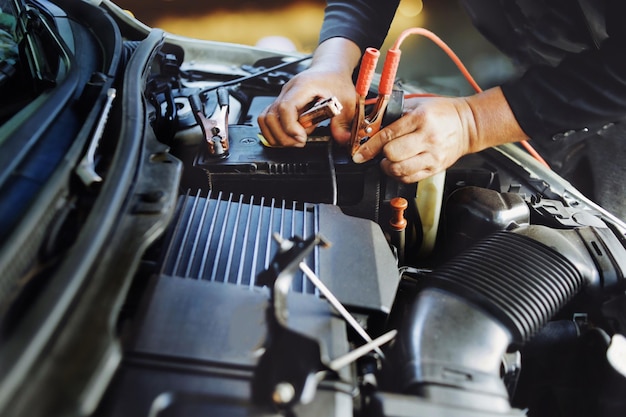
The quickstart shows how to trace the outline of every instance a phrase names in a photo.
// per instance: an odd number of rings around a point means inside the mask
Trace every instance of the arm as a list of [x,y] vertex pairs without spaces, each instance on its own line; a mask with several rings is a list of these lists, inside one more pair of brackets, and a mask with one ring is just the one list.
[[364,49],[370,46],[380,46],[386,35],[400,0],[357,0],[345,1],[329,0],[320,34],[320,43],[314,54],[313,61],[309,69],[297,75],[286,84],[274,103],[261,113],[258,120],[262,133],[268,142],[273,145],[301,147],[305,145],[307,136],[314,128],[304,129],[297,121],[298,116],[310,102],[316,99],[336,96],[343,106],[343,112],[331,120],[331,134],[340,143],[348,142],[355,105],[356,95],[352,77]]
[[334,37],[341,37],[349,39],[359,46],[362,53],[368,47],[380,48],[388,32],[400,0],[328,0],[325,12],[324,21],[320,33],[320,43]]
[[381,150],[386,158],[380,164],[388,174],[404,182],[414,182],[447,168],[461,156],[507,142],[514,142],[532,137],[538,140],[566,130],[589,127],[626,117],[626,63],[622,58],[626,52],[626,28],[620,18],[626,10],[626,4],[618,0],[607,0],[606,18],[608,38],[597,48],[567,55],[558,66],[539,66],[532,68],[521,78],[480,94],[462,99],[444,99],[422,100],[416,103],[408,114],[373,137],[355,157],[355,161],[368,160]]
[[607,0],[605,12],[606,31],[608,36],[597,48],[590,48],[584,52],[567,54],[558,66],[538,66],[530,68],[521,78],[507,83],[502,86],[503,91],[523,129],[530,136],[537,140],[548,138],[557,133],[573,129],[589,128],[624,118],[626,114],[626,62],[623,58],[626,54],[626,28],[622,18],[626,12],[626,3],[621,0]]

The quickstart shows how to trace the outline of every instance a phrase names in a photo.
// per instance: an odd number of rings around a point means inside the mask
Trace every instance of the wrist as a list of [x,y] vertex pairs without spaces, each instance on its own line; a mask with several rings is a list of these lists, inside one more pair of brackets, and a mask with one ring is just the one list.
[[500,87],[495,87],[478,94],[464,98],[469,113],[465,117],[470,120],[463,123],[467,123],[468,145],[470,152],[477,152],[487,148],[499,145],[506,143],[517,142],[529,139],[518,123]]
[[343,74],[351,77],[354,70],[358,64],[361,57],[361,52],[358,46],[349,39],[336,37],[328,39],[319,45],[315,51],[311,65],[311,69],[322,69],[326,71],[331,71]]

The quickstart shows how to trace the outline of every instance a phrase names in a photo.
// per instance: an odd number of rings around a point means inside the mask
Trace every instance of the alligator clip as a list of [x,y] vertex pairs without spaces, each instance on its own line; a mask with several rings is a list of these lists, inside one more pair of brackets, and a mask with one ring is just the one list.
[[372,110],[367,115],[365,105],[367,96],[375,71],[380,52],[374,48],[367,48],[362,58],[361,64],[357,80],[356,87],[357,102],[351,136],[351,155],[355,154],[363,143],[364,143],[381,129],[383,117],[392,92],[395,78],[400,58],[400,49],[390,49],[387,53],[380,80],[376,102]]
[[339,115],[342,109],[342,105],[334,95],[333,97],[313,101],[308,109],[301,114],[298,119],[299,123],[305,128],[309,128],[335,116]]
[[207,148],[210,155],[217,158],[226,158],[229,154],[228,122],[229,106],[229,91],[225,88],[221,87],[217,89],[218,107],[215,115],[211,118],[207,118],[204,112],[202,102],[198,94],[192,94],[189,98],[190,104],[195,118],[202,131],[205,140],[207,144]]
[[216,125],[211,130],[213,136],[208,143],[210,153],[215,156],[222,157],[227,157],[229,153],[228,121],[229,113],[229,100],[230,98],[228,89],[224,87],[219,87],[216,92],[218,101],[218,108],[216,116],[215,114]]

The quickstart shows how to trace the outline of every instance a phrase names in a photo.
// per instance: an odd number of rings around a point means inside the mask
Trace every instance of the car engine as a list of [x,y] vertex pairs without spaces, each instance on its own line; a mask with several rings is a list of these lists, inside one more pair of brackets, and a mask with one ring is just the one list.
[[[123,345],[124,358],[95,414],[99,416],[273,416],[545,416],[622,415],[626,408],[625,299],[626,254],[624,234],[612,218],[562,185],[553,173],[541,178],[535,172],[545,172],[513,145],[463,157],[436,182],[409,185],[396,183],[381,172],[377,160],[358,165],[351,162],[349,151],[330,139],[327,120],[320,123],[303,149],[274,148],[265,143],[256,121],[260,112],[273,101],[287,81],[306,66],[308,57],[272,55],[248,65],[213,67],[203,64],[200,52],[175,41],[166,42],[155,55],[143,91],[149,127],[156,141],[183,164],[178,202],[167,231],[147,250],[116,325]],[[402,113],[402,92],[412,88],[401,84],[385,116],[387,124]],[[144,196],[135,208],[145,214],[163,197],[158,192]]]

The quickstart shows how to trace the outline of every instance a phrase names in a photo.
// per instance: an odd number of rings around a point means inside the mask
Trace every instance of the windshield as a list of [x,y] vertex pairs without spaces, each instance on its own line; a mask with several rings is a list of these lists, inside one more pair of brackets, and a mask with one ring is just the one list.
[[6,84],[9,79],[15,74],[19,56],[18,44],[16,34],[16,24],[17,20],[14,11],[12,2],[8,0],[0,0],[0,86]]
[[0,60],[2,64],[3,71],[2,74],[3,78],[1,80],[5,79],[4,67],[8,65],[14,66],[16,64],[18,57],[18,49],[17,42],[15,38],[16,19],[11,6],[8,0],[0,0]]

